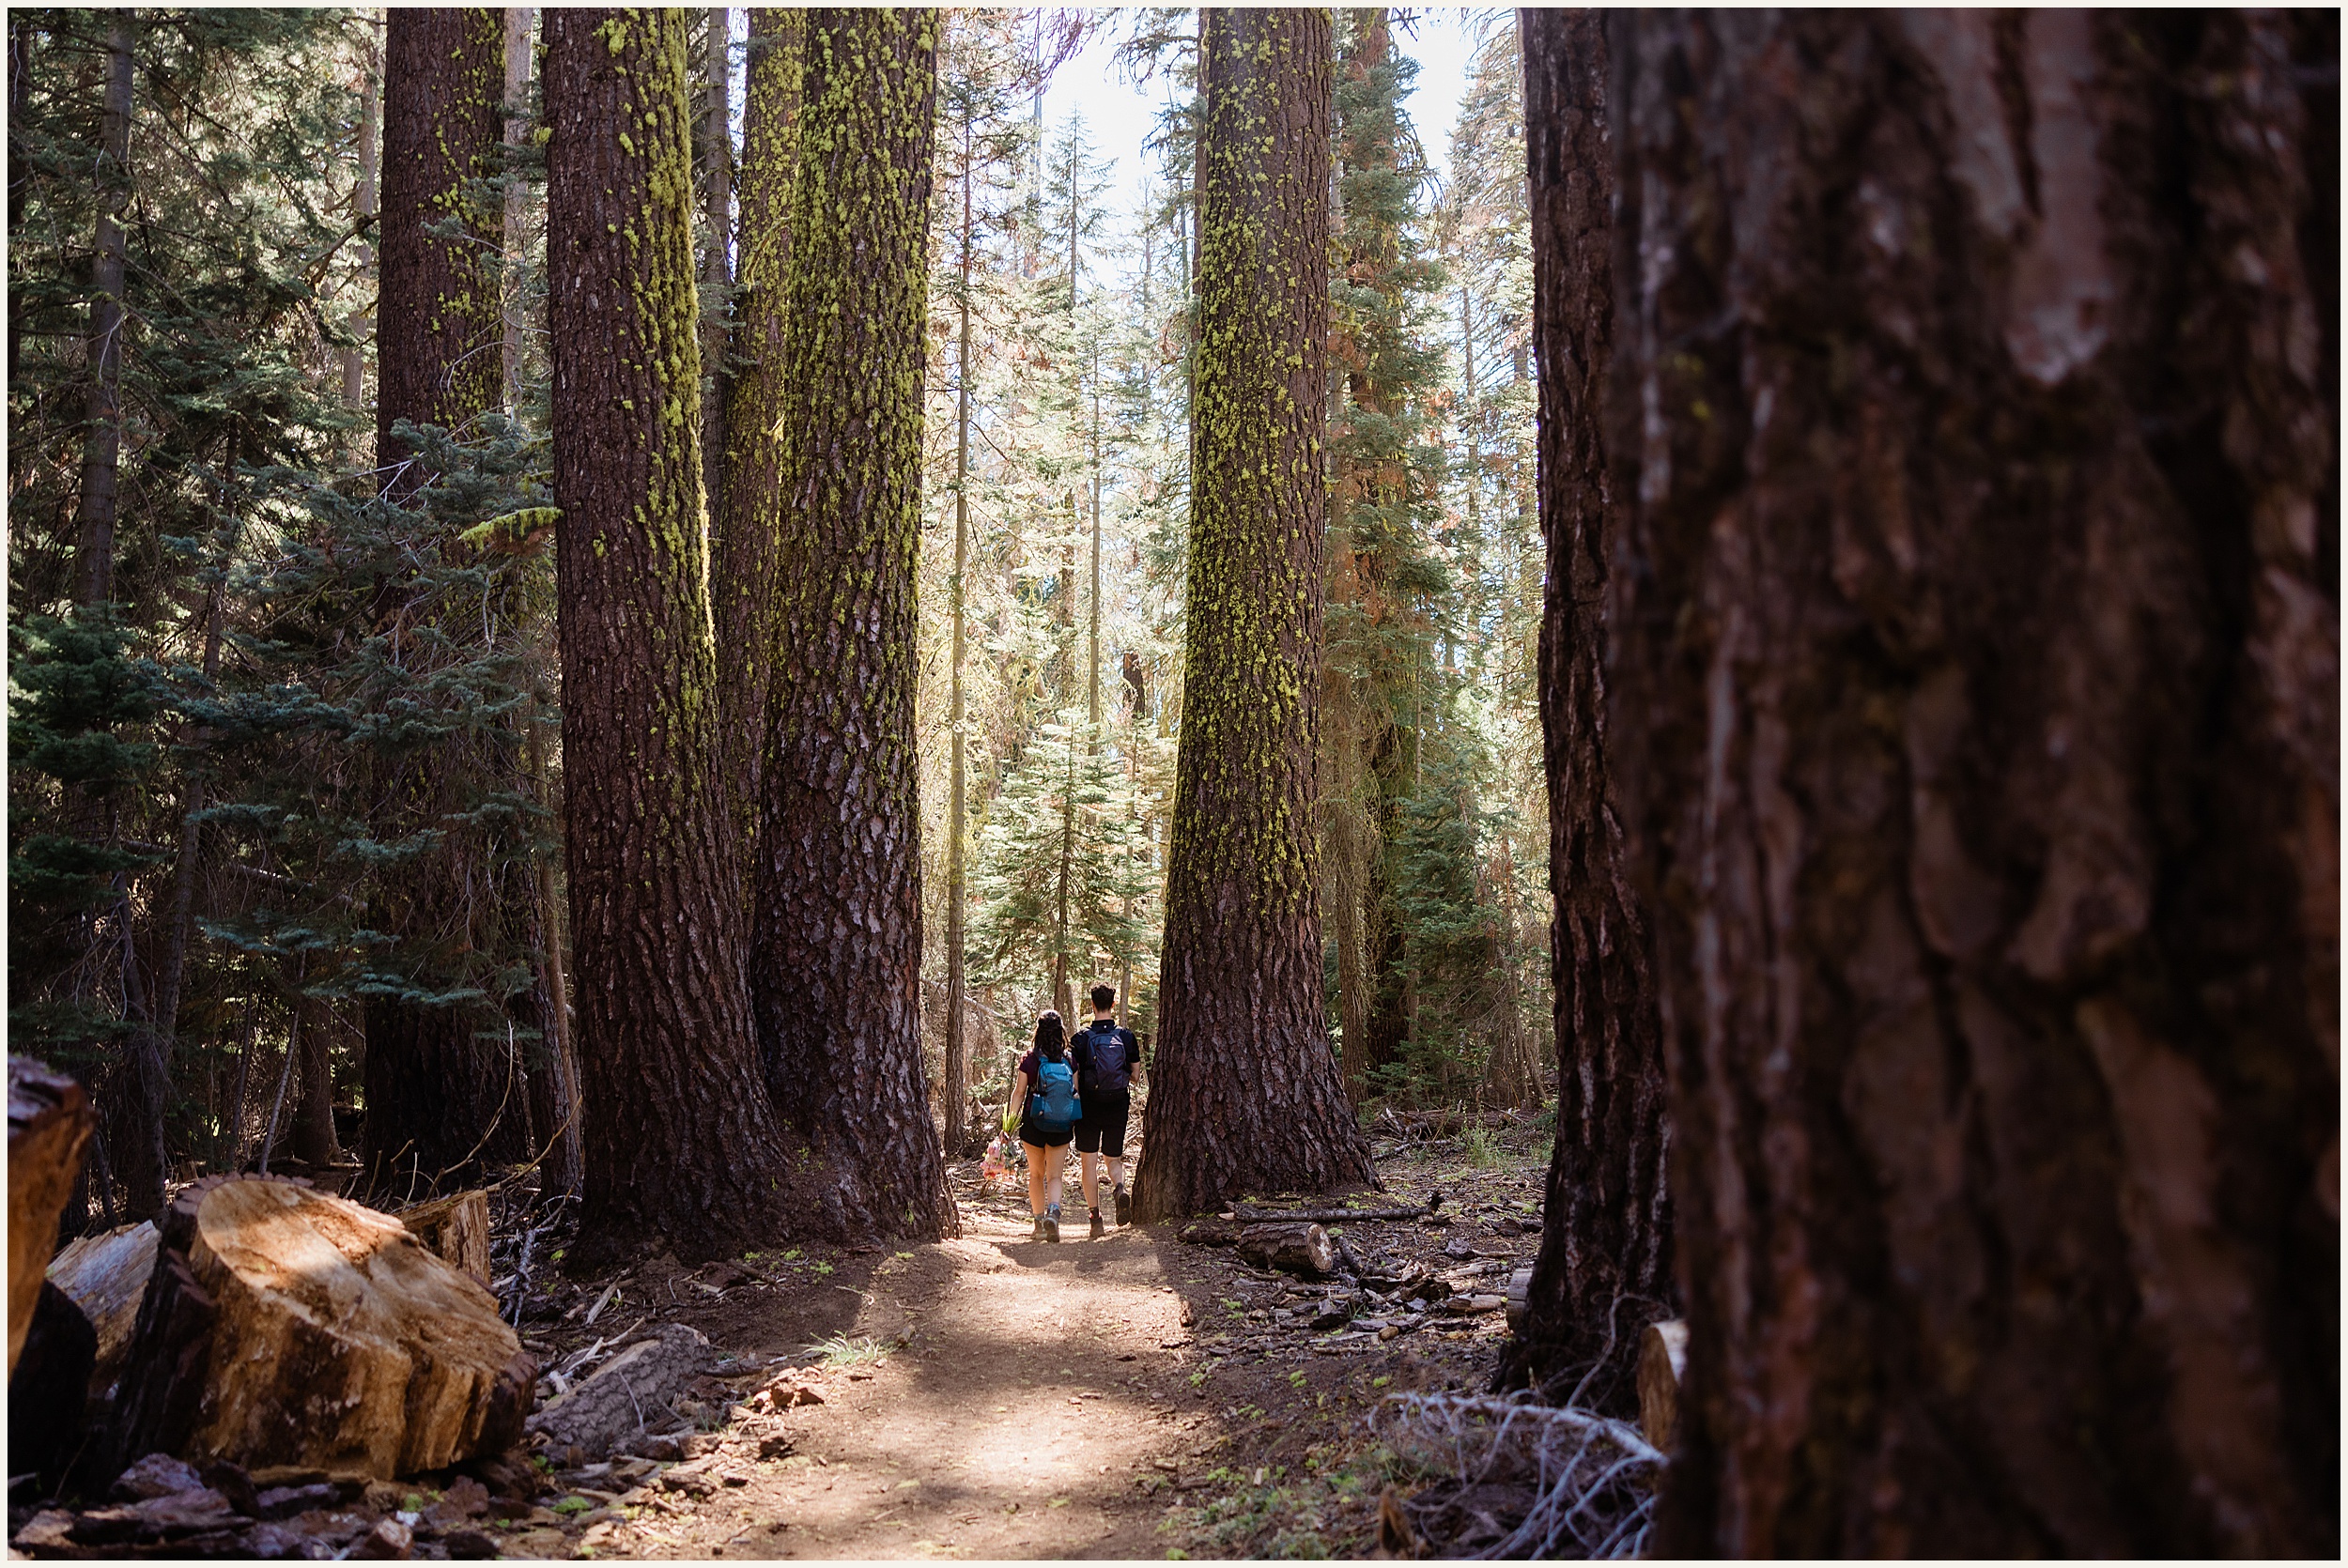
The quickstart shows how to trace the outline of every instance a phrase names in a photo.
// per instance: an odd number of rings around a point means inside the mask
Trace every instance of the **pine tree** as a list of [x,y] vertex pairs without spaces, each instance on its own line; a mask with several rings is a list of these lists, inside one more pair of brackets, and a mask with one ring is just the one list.
[[1313,791],[1324,511],[1330,41],[1326,16],[1307,11],[1208,11],[1201,13],[1199,345],[1182,730],[1167,884],[1159,1042],[1151,1061],[1151,1128],[1136,1177],[1135,1208],[1147,1218],[1184,1214],[1250,1190],[1321,1190],[1374,1177],[1329,1041],[1322,1002]]
[[[446,8],[393,10],[386,26],[378,346],[377,459],[388,499],[408,501],[438,479],[402,426],[432,426],[477,436],[476,422],[503,403],[503,308],[496,257],[502,249],[502,208],[488,187],[502,139],[503,26],[496,9]],[[394,1161],[415,1173],[456,1171],[477,1158],[527,1158],[519,1119],[499,1116],[513,1086],[501,1028],[466,1007],[425,1003],[425,994],[446,989],[444,946],[463,948],[478,916],[465,907],[469,868],[450,854],[425,852],[386,885],[382,918],[393,932],[413,941],[427,963],[367,1003],[365,1160],[376,1180],[389,1180]],[[384,783],[427,825],[456,808],[465,774],[498,765],[490,757],[464,754],[453,738],[428,767],[399,768]],[[405,573],[395,573],[376,591],[378,608],[415,600]]]
[[1607,109],[1615,189],[1613,365],[1604,414],[1619,536],[1608,579],[1607,748],[1637,885],[1650,887],[1671,1088],[1673,1224],[1691,1335],[1680,1429],[1656,1547],[1664,1556],[2337,1556],[2340,1547],[2338,1130],[2338,142],[2336,18],[2329,13],[1609,13]]
[[800,172],[794,201],[781,499],[791,524],[777,575],[780,593],[756,876],[756,995],[759,1041],[777,1102],[832,1178],[819,1204],[793,1219],[798,1229],[919,1237],[950,1234],[956,1223],[929,1107],[920,1043],[920,824],[915,746],[916,565],[919,553],[929,217],[938,21],[933,10],[815,10],[809,13]]
[[1528,15],[1523,31],[1530,130],[1542,402],[1542,509],[1551,559],[1542,640],[1541,698],[1549,777],[1559,1114],[1546,1196],[1544,1237],[1507,1374],[1537,1380],[1572,1376],[1593,1405],[1630,1413],[1639,1330],[1674,1307],[1666,1163],[1671,1143],[1649,916],[1632,885],[1609,766],[1604,614],[1616,530],[1603,402],[1613,348],[1612,149],[1607,131],[1605,40],[1595,13],[1556,11]]
[[762,1084],[751,1022],[737,869],[716,772],[722,764],[703,525],[699,354],[691,241],[690,118],[684,12],[555,10],[547,15],[550,319],[556,361],[554,446],[564,672],[567,841],[579,1026],[595,1048],[582,1056],[588,1162],[581,1249],[589,1257],[645,1236],[659,1236],[682,1256],[708,1256],[782,1229],[791,1210],[780,1129]]
[[[780,587],[777,578],[785,516],[781,502],[787,361],[787,294],[792,246],[791,204],[798,168],[805,14],[795,10],[763,8],[751,11],[744,85],[744,134],[739,184],[740,211],[730,361],[718,385],[724,401],[722,482],[713,515],[716,619],[722,646],[742,651],[774,648]],[[763,653],[744,658],[719,687],[729,812],[744,836],[756,836],[767,735],[770,661]],[[743,897],[748,904],[753,855],[745,855]]]

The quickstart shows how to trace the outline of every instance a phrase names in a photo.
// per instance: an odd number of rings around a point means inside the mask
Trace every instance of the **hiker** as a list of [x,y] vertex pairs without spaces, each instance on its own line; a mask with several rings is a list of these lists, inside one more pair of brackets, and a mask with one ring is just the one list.
[[1076,1066],[1083,1114],[1074,1130],[1074,1144],[1081,1164],[1081,1187],[1090,1213],[1089,1236],[1097,1239],[1105,1233],[1100,1200],[1101,1164],[1105,1162],[1115,1222],[1121,1227],[1130,1222],[1130,1201],[1123,1182],[1123,1160],[1132,1076],[1140,1067],[1136,1038],[1117,1023],[1112,1010],[1118,995],[1114,987],[1098,983],[1090,992],[1094,1018],[1071,1042],[1071,1054]]
[[1032,1049],[1018,1062],[1012,1084],[1012,1107],[1007,1107],[1003,1125],[1008,1131],[1016,1116],[1027,1161],[1034,1241],[1058,1242],[1063,1160],[1081,1113],[1073,1067],[1067,1053],[1063,1022],[1057,1010],[1046,1010],[1039,1018]]

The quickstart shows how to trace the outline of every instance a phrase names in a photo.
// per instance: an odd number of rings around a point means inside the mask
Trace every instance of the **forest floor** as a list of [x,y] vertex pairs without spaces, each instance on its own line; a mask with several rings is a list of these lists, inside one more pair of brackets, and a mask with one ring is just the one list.
[[[689,1459],[680,1466],[620,1458],[553,1471],[553,1491],[525,1518],[499,1523],[497,1544],[508,1557],[750,1558],[1360,1557],[1375,1546],[1379,1495],[1429,1479],[1372,1425],[1380,1406],[1404,1391],[1482,1388],[1505,1337],[1504,1314],[1402,1314],[1398,1331],[1310,1330],[1318,1289],[1245,1265],[1229,1250],[1183,1244],[1171,1224],[1129,1227],[1086,1240],[1083,1203],[1071,1183],[1061,1244],[1031,1242],[1022,1176],[982,1191],[975,1161],[952,1169],[964,1236],[907,1248],[797,1249],[688,1270],[666,1257],[595,1280],[566,1282],[529,1303],[524,1340],[547,1362],[635,1330],[638,1319],[687,1323],[723,1356]],[[1389,1199],[1405,1206],[1444,1195],[1435,1221],[1345,1226],[1356,1253],[1445,1273],[1457,1291],[1497,1292],[1536,1250],[1547,1138],[1527,1132],[1378,1149]]]

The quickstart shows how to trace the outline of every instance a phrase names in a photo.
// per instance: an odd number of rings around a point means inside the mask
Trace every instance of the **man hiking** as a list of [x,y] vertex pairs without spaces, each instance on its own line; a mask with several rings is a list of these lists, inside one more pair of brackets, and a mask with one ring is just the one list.
[[1121,1227],[1129,1222],[1130,1203],[1123,1182],[1123,1159],[1132,1077],[1140,1068],[1136,1037],[1118,1024],[1112,1011],[1118,994],[1113,987],[1101,983],[1090,990],[1094,1018],[1070,1041],[1070,1055],[1076,1067],[1083,1115],[1075,1126],[1074,1143],[1081,1161],[1081,1186],[1090,1213],[1089,1237],[1099,1239],[1105,1231],[1100,1200],[1100,1164],[1105,1160],[1115,1222]]

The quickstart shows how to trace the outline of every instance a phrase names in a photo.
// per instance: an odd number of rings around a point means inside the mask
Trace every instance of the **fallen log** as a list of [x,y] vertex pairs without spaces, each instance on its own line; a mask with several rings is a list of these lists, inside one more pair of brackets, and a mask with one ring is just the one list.
[[1640,1427],[1648,1443],[1668,1454],[1676,1437],[1679,1389],[1684,1374],[1689,1328],[1682,1319],[1650,1323],[1642,1333],[1636,1377],[1640,1405]]
[[1374,1209],[1344,1207],[1290,1210],[1236,1207],[1230,1212],[1242,1222],[1361,1222],[1407,1221],[1420,1218],[1429,1211],[1425,1206]]
[[708,1339],[687,1326],[669,1322],[658,1326],[651,1336],[622,1348],[612,1360],[528,1420],[528,1430],[545,1435],[554,1451],[580,1450],[579,1462],[599,1462],[618,1444],[642,1437],[659,1425],[682,1424],[668,1405],[712,1360]]
[[10,1055],[8,1065],[8,1185],[9,1268],[8,1367],[11,1377],[32,1322],[47,1266],[54,1250],[59,1215],[73,1188],[93,1127],[93,1115],[79,1084],[33,1059]]
[[1262,1267],[1316,1277],[1333,1273],[1337,1261],[1337,1253],[1324,1228],[1317,1223],[1295,1224],[1255,1224],[1242,1229],[1236,1246],[1241,1256]]
[[110,1400],[123,1370],[142,1301],[153,1271],[160,1237],[153,1222],[142,1222],[75,1240],[58,1253],[47,1268],[48,1281],[70,1297],[87,1317],[96,1334],[95,1362],[89,1384],[91,1405],[95,1407]]
[[116,1463],[151,1451],[248,1467],[290,1466],[388,1477],[438,1469],[504,1449],[519,1437],[537,1372],[486,1288],[432,1254],[398,1220],[282,1177],[210,1177],[186,1190],[163,1213],[154,1270],[138,1312],[106,1448]]
[[473,1190],[399,1210],[395,1217],[435,1254],[487,1286],[491,1284],[489,1255],[490,1218],[486,1190]]

